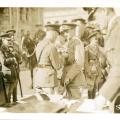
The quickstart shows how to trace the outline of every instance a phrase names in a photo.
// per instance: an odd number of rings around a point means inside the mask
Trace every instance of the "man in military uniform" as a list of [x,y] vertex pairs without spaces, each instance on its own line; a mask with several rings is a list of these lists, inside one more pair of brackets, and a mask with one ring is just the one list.
[[17,99],[17,86],[19,74],[19,69],[18,65],[20,60],[19,53],[18,54],[14,47],[13,42],[14,41],[12,41],[14,37],[13,34],[15,32],[11,31],[10,31],[8,32],[4,35],[1,37],[7,36],[7,38],[3,39],[3,43],[1,47],[2,52],[4,56],[4,64],[10,71],[11,75],[9,74],[10,75],[6,74],[5,76],[8,81],[9,81],[8,90],[8,106],[9,106],[11,102],[11,98],[13,95],[13,103],[16,103]]
[[92,34],[95,28],[95,25],[92,23],[88,22],[86,25],[84,35],[83,39],[84,37],[84,45],[87,46],[90,42],[88,38],[89,35]]
[[59,79],[59,83],[58,92],[59,94],[63,94],[64,90],[64,80],[65,76],[64,67],[65,69],[67,62],[66,64],[67,61],[66,60],[68,56],[68,52],[67,54],[68,48],[68,43],[66,34],[66,30],[70,29],[64,26],[62,24],[59,29],[60,33],[56,39],[55,45],[57,49],[61,63],[63,67],[63,74],[61,79]]
[[[12,29],[13,30],[9,30],[5,32],[8,34],[9,34],[10,41],[9,42],[9,46],[11,46],[12,47],[16,58],[18,63],[18,65],[21,64],[22,63],[21,52],[20,47],[18,42],[15,38],[15,35],[16,31]],[[19,71],[19,68],[18,69]],[[18,66],[18,67],[19,67],[19,66]]]
[[96,25],[93,32],[97,32],[96,35],[96,39],[98,40],[98,44],[100,52],[99,60],[102,73],[102,76],[101,81],[99,85],[99,88],[102,86],[105,81],[108,74],[108,68],[109,64],[105,53],[104,44],[104,39],[103,35],[105,35],[105,32],[104,34],[100,28],[101,27]]
[[82,17],[80,17],[72,20],[76,25],[76,36],[79,36],[79,40],[80,39],[83,41],[86,39],[85,32],[87,22],[86,18]]
[[100,62],[99,63],[100,52],[98,44],[98,41],[96,37],[97,32],[95,32],[91,34],[88,39],[90,40],[90,43],[87,47],[86,45],[85,52],[85,72],[88,88],[88,98],[90,99],[94,99],[96,95],[96,91],[100,90],[99,89],[99,83],[101,79],[101,73],[102,75],[101,71]]
[[77,62],[75,54],[76,48],[78,44],[79,46],[80,42],[77,38],[76,40],[75,33],[76,24],[72,23],[67,23],[62,25],[67,28],[69,28],[65,31],[66,33],[66,34],[68,42],[67,55],[68,53],[66,60],[65,73],[65,77],[64,84],[66,88],[66,97],[70,99],[79,99],[81,95],[80,94],[80,87],[82,86],[83,82],[83,80],[82,82],[84,76],[82,76],[84,75],[80,73],[82,73],[82,68],[80,64],[78,63]]
[[81,66],[83,70],[84,68],[84,64],[85,52],[84,48],[85,44],[84,40],[87,39],[84,37],[87,37],[83,35],[85,35],[86,22],[85,18],[79,18],[71,20],[76,24],[75,32],[75,36],[77,40],[75,40],[79,42],[80,43],[76,46],[75,57],[77,58],[75,58],[77,61],[77,63],[78,61]]
[[[46,32],[46,36],[43,40],[38,43],[36,50],[37,61],[38,65],[37,67],[38,67],[35,77],[35,86],[37,89],[41,89],[47,94],[55,94],[56,90],[57,85],[58,87],[58,80],[57,82],[58,73],[57,75],[58,72],[61,68],[60,60],[58,54],[56,47],[55,49],[55,45],[54,43],[59,33],[58,32],[59,28],[58,25],[52,24],[47,24],[45,27],[47,31]],[[60,74],[59,72],[59,76],[61,76]]]

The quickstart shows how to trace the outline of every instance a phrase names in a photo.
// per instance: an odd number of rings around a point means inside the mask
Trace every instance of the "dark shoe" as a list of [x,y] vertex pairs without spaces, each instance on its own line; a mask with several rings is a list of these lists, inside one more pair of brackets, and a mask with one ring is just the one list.
[[12,105],[16,105],[20,103],[16,102],[18,101],[14,102],[13,101]]
[[118,96],[115,101],[114,106],[114,113],[120,113],[120,96]]
[[3,106],[6,107],[11,107],[13,105],[11,103],[7,103]]

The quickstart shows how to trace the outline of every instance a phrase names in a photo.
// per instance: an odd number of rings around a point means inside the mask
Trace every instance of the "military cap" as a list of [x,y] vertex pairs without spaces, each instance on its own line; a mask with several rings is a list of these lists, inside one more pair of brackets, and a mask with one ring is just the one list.
[[72,22],[69,23],[64,23],[61,25],[65,25],[69,27],[70,28],[75,28],[76,26],[77,25]]
[[9,38],[9,34],[7,33],[0,35],[1,38]]
[[84,24],[86,24],[86,20],[83,18],[78,18],[74,19],[71,21],[75,22],[79,21],[83,23]]
[[60,30],[59,30],[61,33],[66,31],[67,30],[71,29],[70,28],[69,26],[65,25],[61,25],[60,28]]
[[72,29],[76,27],[76,24],[72,23],[64,23],[61,25],[61,29],[60,32],[64,32],[64,31]]
[[45,24],[45,29],[46,27],[47,31],[52,30],[59,32],[60,25],[58,24],[47,24],[46,26]]
[[98,34],[98,32],[96,31],[92,33],[88,36],[87,40],[88,39],[90,39]]
[[10,34],[11,33],[16,33],[16,31],[12,29],[13,30],[9,30],[5,32],[8,33]]

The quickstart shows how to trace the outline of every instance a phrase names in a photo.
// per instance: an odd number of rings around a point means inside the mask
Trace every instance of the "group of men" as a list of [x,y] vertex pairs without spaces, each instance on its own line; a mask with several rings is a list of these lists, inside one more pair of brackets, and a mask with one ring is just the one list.
[[[37,70],[35,74],[35,89],[44,91],[47,94],[62,94],[65,98],[72,99],[81,99],[81,89],[88,88],[88,99],[94,99],[97,93],[104,82],[106,78],[107,72],[105,68],[107,67],[106,59],[102,49],[104,45],[104,38],[102,33],[100,29],[95,25],[86,23],[86,20],[82,18],[73,19],[73,20],[70,22],[66,22],[60,25],[58,24],[46,24],[45,27],[46,31],[41,31],[37,36],[39,40],[35,41],[37,38],[34,40],[31,40],[29,31],[24,37],[22,43],[22,51],[25,47],[29,55],[28,57],[30,62],[30,68],[33,68],[37,66]],[[15,30],[8,30],[5,34],[1,35],[1,54],[3,59],[1,64],[8,70],[2,68],[3,75],[3,79],[6,79],[8,86],[5,82],[4,88],[6,99],[8,106],[11,104],[11,97],[13,94],[13,103],[17,102],[17,88],[18,80],[20,83],[19,72],[19,64],[21,63],[21,59],[23,51],[20,52],[20,47],[16,42],[14,38]],[[33,72],[32,75],[33,78]],[[4,73],[5,70],[5,75]]]
[[[62,94],[64,98],[71,99],[81,99],[81,93],[80,88],[87,88],[88,92],[88,99],[94,99],[94,105],[96,105],[98,109],[102,109],[106,103],[106,99],[110,102],[117,101],[114,105],[114,112],[119,113],[119,107],[120,103],[119,98],[119,89],[120,91],[119,82],[119,72],[118,68],[119,62],[113,60],[113,56],[118,54],[119,49],[116,49],[115,46],[119,48],[118,44],[112,42],[116,40],[118,42],[119,37],[115,40],[116,36],[119,36],[117,29],[119,32],[119,28],[116,23],[120,20],[118,16],[111,25],[105,38],[104,35],[99,28],[95,26],[90,24],[86,24],[85,20],[80,18],[72,20],[72,22],[68,23],[63,23],[62,25],[54,24],[49,24],[45,26],[46,30],[46,35],[43,40],[38,43],[36,50],[36,55],[38,64],[38,68],[36,74],[35,80],[36,82],[35,86],[39,92],[43,91],[47,94],[52,94],[59,93],[59,86],[61,85],[63,88]],[[104,42],[106,42],[105,47],[106,52],[104,49]],[[81,105],[84,106],[86,101]],[[115,50],[115,54],[111,51]],[[93,103],[89,100],[90,104]],[[88,110],[88,105],[87,108]]]
[[[80,100],[81,96],[81,88],[86,89],[87,87],[88,93],[88,99],[96,99],[97,103],[100,99],[104,101],[105,96],[109,101],[113,101],[113,100],[119,92],[120,86],[115,87],[116,83],[118,83],[119,72],[117,66],[120,63],[116,61],[112,61],[114,55],[118,55],[119,48],[118,50],[117,48],[115,54],[111,53],[115,48],[119,44],[109,44],[114,38],[114,33],[117,37],[116,38],[117,42],[119,38],[119,35],[113,31],[115,30],[119,30],[119,17],[113,23],[113,27],[111,27],[111,31],[109,31],[108,36],[107,45],[109,46],[107,52],[104,52],[104,35],[98,26],[92,24],[86,23],[86,20],[82,18],[75,19],[70,22],[66,22],[60,25],[58,24],[50,24],[45,25],[46,32],[41,30],[36,36],[35,39],[37,40],[34,45],[33,49],[32,49],[29,34],[25,36],[23,43],[26,43],[26,48],[30,48],[33,50],[31,51],[28,50],[30,59],[32,67],[34,66],[33,63],[37,62],[36,65],[37,67],[35,75],[35,79],[34,86],[35,90],[39,93],[43,92],[48,95],[55,94],[62,94],[64,98],[71,99]],[[0,69],[0,75],[1,83],[3,87],[1,87],[4,91],[4,98],[1,97],[0,99],[6,99],[8,107],[11,103],[11,96],[13,96],[13,105],[17,100],[17,84],[19,80],[19,65],[21,62],[21,54],[19,50],[19,46],[16,42],[14,38],[15,30],[11,30],[2,35],[1,34],[0,49],[0,60],[1,64]],[[113,84],[112,93],[108,93]],[[97,93],[101,94],[101,96],[96,97]],[[114,26],[117,21],[118,26]],[[29,45],[26,39],[29,40]],[[110,80],[106,80],[106,78]],[[116,80],[112,80],[113,78]]]
[[[60,94],[60,92],[62,93],[65,98],[72,99],[80,99],[81,97],[81,93],[80,89],[88,88],[88,98],[90,99],[94,99],[99,89],[105,81],[107,75],[107,71],[106,69],[108,66],[106,58],[103,52],[104,38],[102,33],[100,29],[95,25],[86,23],[85,19],[81,18],[76,18],[78,19],[74,19],[70,22],[66,22],[61,25],[57,24],[49,24],[45,25],[46,31],[46,35],[38,44],[36,48],[36,55],[38,64],[38,68],[35,77],[35,87],[41,90],[42,89],[45,93],[50,94]],[[63,91],[59,91],[61,87],[63,87]]]

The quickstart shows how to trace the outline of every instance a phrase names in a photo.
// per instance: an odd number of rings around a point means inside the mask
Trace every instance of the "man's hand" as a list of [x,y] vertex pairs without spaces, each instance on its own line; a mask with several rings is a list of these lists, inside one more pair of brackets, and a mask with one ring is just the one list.
[[58,70],[57,73],[57,78],[60,79],[62,78],[63,72],[63,68],[62,68]]
[[65,86],[69,84],[70,83],[70,79],[68,78],[66,78],[64,84]]

